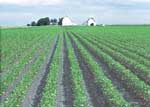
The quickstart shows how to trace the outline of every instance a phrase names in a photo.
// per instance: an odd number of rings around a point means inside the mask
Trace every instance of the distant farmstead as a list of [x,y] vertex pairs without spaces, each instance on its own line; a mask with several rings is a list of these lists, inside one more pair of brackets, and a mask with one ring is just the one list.
[[83,25],[92,26],[96,26],[96,22],[94,18],[92,17],[88,19]]

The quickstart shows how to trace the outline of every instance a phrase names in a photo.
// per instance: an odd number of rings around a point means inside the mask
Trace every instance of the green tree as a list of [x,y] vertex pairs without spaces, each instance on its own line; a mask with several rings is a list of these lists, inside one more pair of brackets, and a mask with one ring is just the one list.
[[31,26],[36,26],[36,22],[34,21],[32,21],[31,24]]
[[56,25],[57,23],[57,19],[55,18],[53,19],[51,19],[50,22],[52,25]]
[[58,25],[62,25],[62,22],[63,18],[59,18]]
[[27,24],[27,26],[30,26],[30,24]]
[[47,16],[46,18],[42,18],[37,21],[37,26],[48,25],[50,25],[50,20]]
[[57,23],[57,19],[55,17],[53,21],[56,26]]

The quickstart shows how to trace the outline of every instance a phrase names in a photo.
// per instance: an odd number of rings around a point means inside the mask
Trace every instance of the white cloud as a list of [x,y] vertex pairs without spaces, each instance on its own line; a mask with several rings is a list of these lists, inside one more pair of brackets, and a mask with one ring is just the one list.
[[24,6],[32,6],[45,5],[58,5],[63,3],[63,0],[0,0],[0,4],[12,4]]
[[[64,16],[70,16],[72,19],[74,21],[81,24],[82,23],[90,16],[94,16],[97,22],[97,23],[116,24],[142,24],[146,23],[149,24],[150,22],[150,9],[149,4],[150,6],[150,0],[115,0],[117,1],[111,0],[102,0],[104,1],[96,0],[91,1],[89,0],[0,0],[0,6],[3,6],[0,10],[0,24],[3,25],[24,25],[34,20],[37,21],[39,18],[48,16],[48,17],[52,18],[54,17],[58,18]],[[53,6],[44,6],[46,5],[55,5]],[[4,5],[6,4],[13,4],[11,5]],[[30,6],[27,8],[23,6],[25,6]]]

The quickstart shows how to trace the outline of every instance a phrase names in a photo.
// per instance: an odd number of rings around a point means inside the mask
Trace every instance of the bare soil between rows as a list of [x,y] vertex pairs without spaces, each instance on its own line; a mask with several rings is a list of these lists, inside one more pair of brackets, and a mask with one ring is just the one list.
[[[134,65],[129,64],[129,63],[117,57],[108,51],[106,51],[104,50],[106,53],[113,57],[114,60],[120,62],[123,66],[125,66],[126,69],[130,69],[136,75],[138,76],[138,78],[140,78],[142,81],[144,81],[146,84],[150,85],[150,79],[146,78],[145,75],[141,76],[140,72],[142,72],[141,70],[135,67]],[[99,45],[92,41],[93,41],[88,39],[86,37],[87,41],[91,42],[93,44],[99,48],[102,49]],[[113,50],[113,49],[112,49]],[[143,72],[144,72],[144,71]]]
[[[118,46],[124,49],[129,51],[130,52],[135,53],[141,57],[148,61],[150,60],[150,57],[143,54],[135,50],[130,49],[130,48],[124,46],[124,45],[120,45],[122,46]],[[105,41],[108,42],[114,45],[117,45],[117,43],[113,43],[112,41],[108,40]],[[91,34],[89,35],[93,35],[93,36],[95,35]],[[97,39],[102,39],[100,38],[99,38]]]
[[20,72],[16,78],[7,88],[5,92],[1,97],[0,95],[0,101],[2,102],[6,100],[10,95],[13,90],[15,89],[16,85],[20,82],[23,77],[29,70],[36,61],[38,59],[40,51],[41,51],[41,49],[36,53],[35,54],[28,64],[27,63],[21,72]]
[[[81,38],[78,37],[80,36],[75,35],[75,37],[77,37],[80,43],[83,44],[84,47],[90,52],[93,57],[95,57],[96,61],[101,65],[100,63],[104,64],[103,65],[103,67],[107,68],[109,72],[109,75],[113,77],[111,78],[116,78],[119,84],[115,84],[117,85],[122,84],[122,87],[126,90],[124,91],[128,92],[123,94],[128,94],[128,95],[126,95],[122,96],[126,99],[127,98],[129,97],[127,96],[130,95],[130,98],[132,99],[127,99],[129,103],[130,102],[134,101],[133,106],[136,107],[140,106],[141,107],[149,107],[149,105],[147,105],[148,103],[144,101],[142,100],[144,99],[138,98],[140,97],[135,94],[134,94],[133,90],[135,90],[126,85],[125,81],[122,81],[122,80],[115,70],[114,69],[110,69],[107,63],[104,62],[103,58],[101,58],[101,56],[96,53],[92,48],[85,43],[83,42]],[[118,87],[120,86],[115,86]]]
[[66,39],[64,35],[63,36],[63,47],[64,45],[63,52],[63,72],[64,70],[63,75],[62,81],[64,90],[64,106],[67,107],[73,107],[74,98],[73,91],[73,82],[71,72],[70,65],[71,67],[70,62],[68,56],[68,51],[66,43]]
[[40,107],[41,105],[40,104],[44,89],[47,82],[46,80],[47,80],[48,75],[50,71],[50,65],[52,62],[55,51],[58,43],[59,38],[57,35],[57,40],[56,38],[53,46],[51,49],[50,54],[51,55],[49,55],[47,63],[45,64],[43,69],[44,71],[43,70],[44,74],[40,82],[40,84],[37,89],[36,92],[36,93],[33,100],[33,107]]
[[94,107],[108,107],[106,101],[106,100],[103,95],[101,91],[100,85],[97,84],[96,81],[95,77],[92,70],[89,65],[81,54],[81,53],[72,37],[70,35],[69,37],[71,41],[72,45],[72,46],[74,50],[76,56],[78,60],[80,68],[81,68],[83,77],[85,82],[86,87],[89,94],[90,98],[92,101],[91,101]]
[[[21,58],[26,56],[27,54],[28,56],[28,52],[29,54],[32,50],[32,49],[35,45],[34,41],[31,45],[30,43],[30,46],[28,48],[24,49],[25,50],[21,53],[23,54],[20,54],[14,57],[12,61],[4,68],[3,69],[1,73],[0,71],[0,76],[2,76],[8,72],[10,68],[12,68],[16,63],[20,61]],[[41,39],[40,37],[37,41],[39,42],[40,38]],[[15,62],[15,63],[14,64],[14,62]]]

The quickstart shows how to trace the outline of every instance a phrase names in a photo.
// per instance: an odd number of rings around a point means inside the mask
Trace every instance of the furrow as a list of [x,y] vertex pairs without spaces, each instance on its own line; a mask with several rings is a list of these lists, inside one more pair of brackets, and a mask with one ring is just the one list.
[[119,80],[118,80],[117,76],[112,72],[116,72],[109,69],[109,68],[99,55],[96,54],[96,52],[82,41],[81,38],[77,38],[79,39],[79,43],[80,41],[82,45],[83,44],[84,47],[90,52],[93,57],[98,63],[102,68],[106,76],[111,80],[113,84],[117,89],[120,93],[120,95],[122,95],[125,100],[129,102],[132,106],[136,107],[140,107],[142,102],[140,100],[133,97],[134,95],[132,93],[125,89],[125,87],[124,87],[122,82]]
[[74,96],[73,93],[73,85],[72,76],[70,70],[71,72],[70,66],[70,62],[68,56],[68,52],[67,48],[66,41],[67,40],[63,39],[63,46],[64,44],[63,53],[63,69],[64,71],[63,76],[63,80],[64,94],[64,99],[65,97],[64,102],[65,107],[73,107]]
[[[130,89],[129,86],[126,85],[125,81],[122,81],[121,78],[118,76],[118,74],[116,74],[115,69],[111,69],[111,71],[117,80],[120,81],[120,84],[123,84],[124,88],[128,91],[131,97],[133,99],[133,106],[134,104],[138,106],[138,105],[142,107],[145,106],[145,104],[146,102],[143,102],[143,100],[138,96],[135,93],[133,93],[133,90],[131,89],[131,86],[130,86]],[[92,49],[92,48],[90,48],[85,42],[82,41],[82,39],[78,39],[84,45],[84,47],[86,47],[86,48],[90,52],[91,50],[90,49]],[[94,54],[96,51],[92,50],[92,51],[94,51]],[[97,56],[102,57],[97,54]],[[105,63],[108,66],[108,64]],[[135,103],[134,101],[136,101]],[[149,103],[147,102],[147,104]],[[138,102],[138,103],[137,103]]]
[[[64,105],[64,101],[65,97],[64,99],[64,93],[63,80],[64,70],[62,69],[63,67],[64,62],[63,64],[64,61],[63,56],[64,56],[63,49],[64,51],[64,46],[63,44],[61,50],[60,55],[59,68],[59,72],[57,82],[57,89],[56,102],[56,107],[66,107]],[[63,38],[62,41],[65,41],[63,39],[65,38]]]
[[74,47],[74,51],[79,63],[80,69],[81,67],[82,72],[86,87],[90,97],[92,103],[94,107],[107,107],[106,105],[106,101],[102,94],[102,93],[99,86],[96,82],[96,80],[93,73],[92,74],[92,70],[88,65],[88,64],[81,54],[79,49],[77,47],[73,39],[72,38],[71,36],[70,38],[72,45],[73,49]]
[[40,71],[37,75],[33,80],[32,85],[30,86],[26,95],[22,101],[22,107],[38,107],[40,106],[40,102],[42,95],[43,89],[46,83],[47,74],[49,73],[49,67],[51,63],[52,59],[52,58],[54,54],[58,39],[58,36],[56,36],[53,44],[50,48],[50,51],[48,56],[46,60],[42,66],[41,67]]

